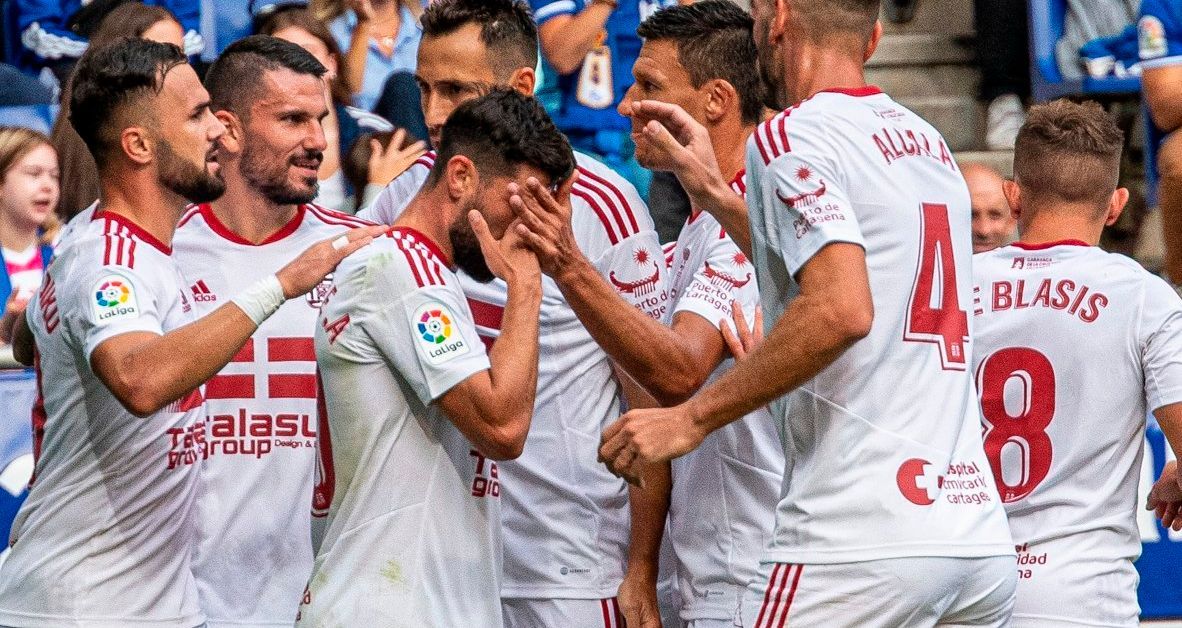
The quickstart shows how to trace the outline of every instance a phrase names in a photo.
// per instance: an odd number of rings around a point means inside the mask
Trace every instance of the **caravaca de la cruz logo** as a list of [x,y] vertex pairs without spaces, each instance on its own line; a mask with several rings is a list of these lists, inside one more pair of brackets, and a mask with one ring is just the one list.
[[420,346],[432,364],[438,364],[467,353],[469,348],[453,321],[454,317],[446,307],[440,303],[424,305],[415,315],[417,333],[421,342]]

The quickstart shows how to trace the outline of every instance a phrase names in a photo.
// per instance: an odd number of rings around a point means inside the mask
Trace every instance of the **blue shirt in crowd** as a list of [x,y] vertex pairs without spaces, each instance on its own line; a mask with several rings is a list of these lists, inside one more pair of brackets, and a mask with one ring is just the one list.
[[[421,28],[418,21],[408,8],[400,6],[401,25],[395,41],[393,53],[389,58],[382,53],[376,42],[369,42],[362,87],[361,91],[354,96],[354,106],[370,112],[381,96],[387,79],[392,74],[398,72],[414,73],[417,63],[417,51],[421,36]],[[336,40],[343,55],[347,55],[357,23],[357,16],[351,9],[329,22],[329,28]]]
[[1182,64],[1182,3],[1177,0],[1141,0],[1141,17],[1138,22],[1138,33],[1139,53],[1143,68],[1158,67],[1168,65]]

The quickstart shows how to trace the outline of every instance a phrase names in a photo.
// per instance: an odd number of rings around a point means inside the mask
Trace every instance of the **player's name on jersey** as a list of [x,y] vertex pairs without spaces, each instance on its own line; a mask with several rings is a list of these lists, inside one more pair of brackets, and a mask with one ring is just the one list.
[[931,139],[921,131],[909,129],[885,127],[872,134],[872,139],[888,164],[909,157],[924,157],[938,161],[953,171],[957,171],[956,165],[942,137],[937,136]]
[[[1063,311],[1086,323],[1094,323],[1109,303],[1107,296],[1071,279],[1044,278],[1040,281],[1028,283],[1025,279],[994,281],[989,288],[989,307],[991,312],[1013,311],[1036,307]],[[975,295],[977,313],[981,313],[979,295]]]

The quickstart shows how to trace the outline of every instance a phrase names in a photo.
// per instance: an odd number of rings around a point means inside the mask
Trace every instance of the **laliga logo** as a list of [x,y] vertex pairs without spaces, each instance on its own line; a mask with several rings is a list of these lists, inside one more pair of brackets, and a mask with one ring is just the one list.
[[896,478],[899,489],[904,498],[917,505],[928,506],[933,504],[943,484],[943,476],[935,472],[931,463],[925,460],[917,458],[913,458],[903,462],[897,472]]
[[108,280],[102,284],[96,292],[96,302],[99,306],[107,308],[112,308],[127,302],[129,295],[129,289],[125,284],[117,280]]
[[442,344],[451,336],[452,330],[450,318],[439,310],[432,310],[424,312],[417,326],[419,332],[427,343]]

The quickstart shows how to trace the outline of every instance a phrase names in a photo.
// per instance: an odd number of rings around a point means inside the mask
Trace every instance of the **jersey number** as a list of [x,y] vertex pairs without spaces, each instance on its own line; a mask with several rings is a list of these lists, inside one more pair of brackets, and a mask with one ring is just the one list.
[[963,370],[967,367],[964,346],[968,339],[968,320],[966,311],[961,309],[958,298],[955,268],[947,205],[923,203],[921,216],[922,236],[918,266],[909,304],[904,341],[932,343],[938,346],[943,370]]
[[1008,503],[1017,501],[1030,494],[1048,475],[1053,455],[1052,441],[1046,431],[1055,414],[1055,376],[1052,364],[1044,354],[1028,347],[1013,347],[997,351],[985,358],[978,368],[978,382],[984,426],[984,447],[1003,501]]

